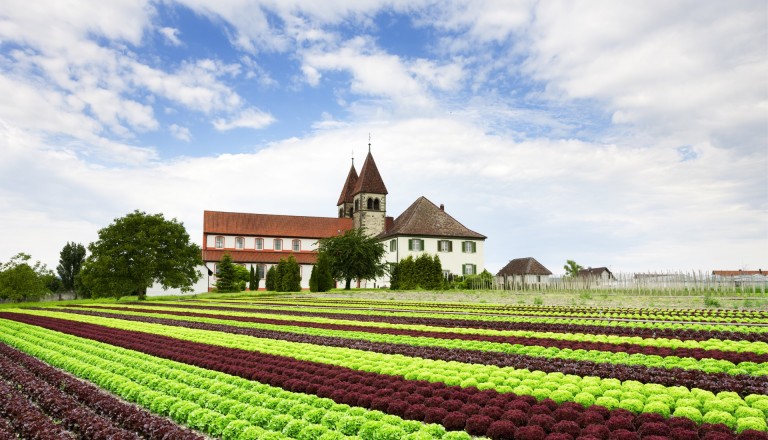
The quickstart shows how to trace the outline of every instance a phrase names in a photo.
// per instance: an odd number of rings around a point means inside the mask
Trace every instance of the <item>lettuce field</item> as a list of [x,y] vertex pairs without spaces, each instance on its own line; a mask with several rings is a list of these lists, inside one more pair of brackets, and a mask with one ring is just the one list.
[[105,303],[0,310],[0,439],[209,439],[466,439],[475,438],[537,440],[768,440],[768,312],[731,310],[614,309],[589,307],[436,303],[300,297],[251,298]]

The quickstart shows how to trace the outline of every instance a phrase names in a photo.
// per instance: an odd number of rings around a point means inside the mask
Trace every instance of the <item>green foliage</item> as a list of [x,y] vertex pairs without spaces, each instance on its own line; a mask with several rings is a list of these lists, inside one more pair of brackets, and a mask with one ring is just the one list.
[[237,291],[244,291],[249,280],[250,273],[244,266],[237,264],[234,266],[235,272],[235,282]]
[[0,265],[0,299],[16,301],[34,301],[38,300],[50,292],[46,285],[46,281],[53,276],[52,272],[46,268],[46,266],[38,261],[32,267],[29,263],[31,256],[24,253],[19,253],[11,258],[8,262]]
[[282,271],[280,277],[281,287],[278,291],[289,292],[296,292],[301,291],[301,284],[300,267],[294,256],[291,256],[286,260],[281,259],[278,265],[278,272]]
[[573,278],[578,277],[579,270],[583,270],[583,266],[580,265],[573,260],[567,260],[564,266],[565,276]]
[[251,291],[257,290],[256,285],[255,269],[254,266],[251,266],[249,274],[248,290]]
[[491,288],[493,284],[493,276],[487,269],[479,274],[454,277],[453,284],[456,288],[466,290],[486,290]]
[[60,253],[60,257],[59,264],[56,269],[63,285],[64,290],[70,292],[75,292],[75,279],[79,273],[85,260],[86,250],[82,244],[71,242],[67,242]]
[[275,289],[276,266],[272,266],[267,272],[265,279],[265,289],[268,291],[274,291]]
[[415,259],[411,255],[397,263],[393,264],[390,270],[390,289],[395,290],[413,290],[417,289],[434,290],[441,290],[444,286],[442,268],[439,256],[435,255],[434,257],[424,253]]
[[178,288],[182,291],[192,291],[191,287],[201,276],[196,266],[202,265],[201,252],[199,246],[191,242],[188,234],[182,223],[175,219],[167,220],[160,214],[148,215],[137,210],[115,221],[98,232],[99,239],[88,246],[91,255],[87,258],[81,270],[82,282],[94,296],[111,296],[119,298],[126,295],[137,294],[140,300],[146,298],[146,290],[155,282],[161,284],[163,288]]
[[721,307],[721,305],[719,301],[709,294],[704,296],[704,305],[707,307],[713,308],[717,308]]
[[324,254],[319,254],[316,265],[313,267],[309,282],[311,292],[326,292],[334,287],[334,281],[332,276],[328,256]]
[[385,251],[383,245],[374,237],[366,236],[363,229],[350,229],[342,235],[326,238],[319,240],[318,252],[328,258],[332,278],[345,280],[345,289],[350,290],[352,279],[364,280],[373,279],[384,274],[384,266],[381,261]]
[[238,275],[231,256],[226,252],[222,257],[221,261],[217,264],[216,285],[217,291],[222,293],[233,292],[238,292]]

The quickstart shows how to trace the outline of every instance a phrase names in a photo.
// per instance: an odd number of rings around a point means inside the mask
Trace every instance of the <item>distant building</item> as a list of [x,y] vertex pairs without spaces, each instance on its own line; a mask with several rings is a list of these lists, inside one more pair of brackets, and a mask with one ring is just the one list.
[[596,268],[590,268],[579,270],[577,276],[580,278],[604,282],[615,280],[615,278],[609,269],[605,267],[600,267]]
[[535,284],[545,284],[549,282],[549,277],[553,273],[545,267],[534,258],[530,257],[513,259],[496,274],[508,287],[517,284],[524,284],[528,285]]
[[768,282],[768,273],[760,269],[756,271],[742,270],[716,270],[712,271],[713,278],[717,281],[724,281],[735,282],[739,284],[745,284],[764,283]]
[[[234,262],[247,268],[254,267],[260,278],[264,278],[268,269],[284,258],[295,257],[301,268],[301,287],[307,289],[312,268],[317,258],[317,243],[319,239],[339,235],[353,228],[363,228],[366,234],[377,237],[385,247],[385,262],[395,263],[411,255],[415,257],[423,253],[439,254],[445,274],[466,275],[484,271],[484,235],[468,229],[444,211],[443,205],[438,207],[424,197],[420,197],[396,219],[386,216],[387,197],[388,192],[370,150],[358,176],[353,162],[336,205],[338,217],[310,217],[282,215],[204,211],[202,255],[206,266],[213,274],[208,280],[208,288],[213,287],[218,263],[226,252],[230,254]],[[390,280],[386,277],[375,281],[377,286],[387,286]]]

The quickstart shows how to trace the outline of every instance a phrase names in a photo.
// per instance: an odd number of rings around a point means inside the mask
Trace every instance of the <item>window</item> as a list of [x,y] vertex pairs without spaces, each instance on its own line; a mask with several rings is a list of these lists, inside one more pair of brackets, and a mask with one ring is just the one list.
[[373,200],[372,198],[368,198],[367,201],[367,209],[371,210],[372,208],[373,210]]
[[242,237],[236,237],[235,241],[235,245],[236,249],[243,249],[244,247],[244,238]]
[[438,243],[438,251],[441,252],[452,252],[452,241],[448,240],[439,240]]
[[265,265],[263,264],[257,264],[256,267],[256,274],[259,279],[263,279],[265,276]]
[[215,247],[218,248],[223,248],[224,246],[224,237],[222,236],[216,236],[215,239]]
[[397,240],[395,239],[391,239],[389,245],[390,251],[396,251],[397,249]]
[[296,239],[292,241],[292,250],[295,252],[299,252],[301,249],[301,241],[297,239]]
[[373,205],[373,209],[377,211],[380,210],[380,202],[378,198],[374,200]]
[[339,210],[339,218],[343,218],[344,216],[344,210],[345,209],[341,208]]
[[282,240],[280,239],[274,239],[273,244],[273,249],[277,251],[282,250]]
[[354,203],[354,212],[359,211],[359,201],[357,198]]
[[462,242],[462,251],[465,253],[476,253],[476,242],[468,241],[464,241],[466,242]]
[[264,243],[262,238],[256,238],[255,241],[255,249],[258,250],[263,250],[263,243]]
[[409,246],[409,250],[412,251],[423,251],[424,249],[424,240],[420,239],[410,239],[408,240]]
[[215,275],[215,276],[219,276],[220,272],[220,269],[219,264],[214,263],[214,267],[213,271]]
[[464,264],[462,267],[462,271],[463,275],[472,275],[476,274],[476,265],[474,264]]
[[451,278],[451,274],[450,270],[444,270],[442,271],[444,279],[448,279]]

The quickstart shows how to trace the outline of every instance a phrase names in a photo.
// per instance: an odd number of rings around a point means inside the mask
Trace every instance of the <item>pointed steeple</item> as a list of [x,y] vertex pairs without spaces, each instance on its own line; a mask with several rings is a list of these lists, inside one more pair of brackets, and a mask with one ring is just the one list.
[[387,195],[388,193],[383,181],[370,151],[369,151],[363,165],[352,194],[353,196],[362,192]]
[[354,166],[354,158],[352,164],[345,182],[337,204],[339,206],[345,203],[353,203],[353,191],[355,187],[358,180],[358,175]]

